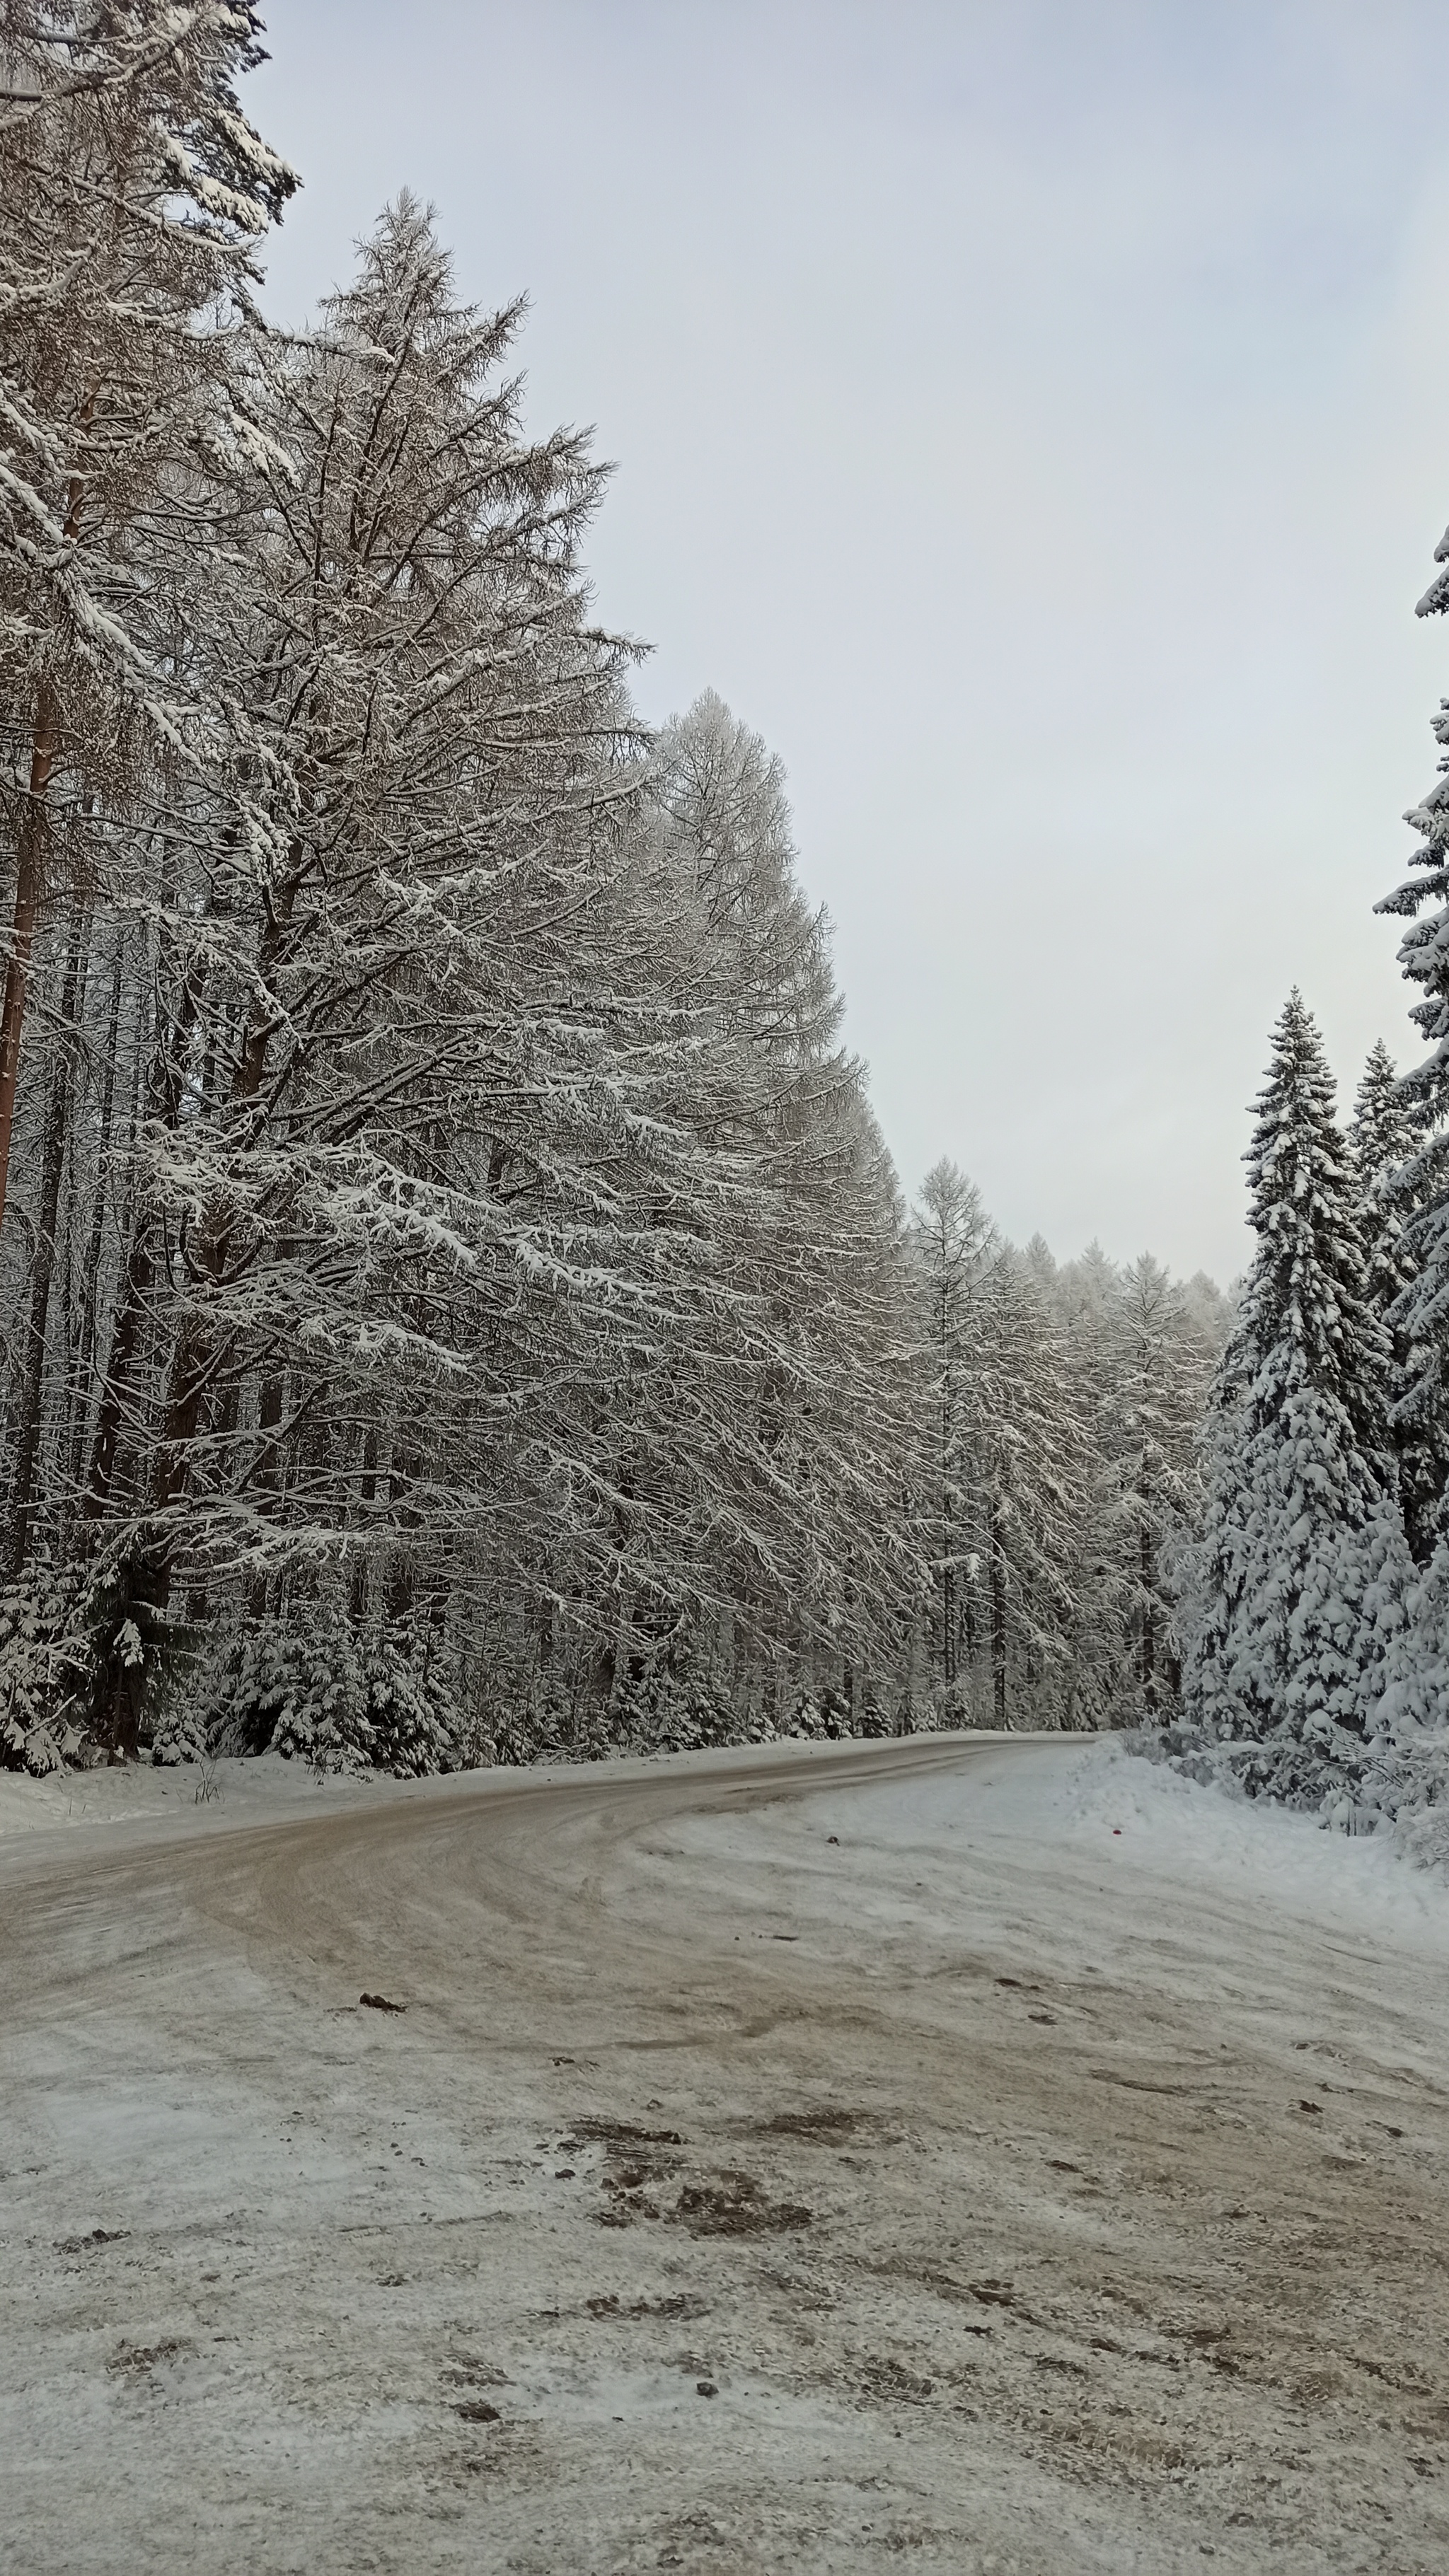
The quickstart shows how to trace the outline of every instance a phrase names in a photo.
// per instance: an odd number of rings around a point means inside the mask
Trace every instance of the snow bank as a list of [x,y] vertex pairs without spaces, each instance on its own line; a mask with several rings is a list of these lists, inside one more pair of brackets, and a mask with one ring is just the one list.
[[317,1775],[304,1764],[270,1755],[156,1767],[146,1763],[125,1763],[38,1777],[0,1769],[0,1842],[45,1829],[146,1823],[186,1816],[200,1824],[316,1813],[320,1799],[330,1807],[356,1803],[400,1785],[383,1774],[361,1778],[337,1774]]
[[1134,1753],[1116,1736],[1085,1740],[1079,1751],[1039,1755],[1022,1740],[982,1765],[858,1791],[825,1792],[809,1802],[816,1821],[859,1844],[915,1852],[925,1866],[947,1860],[958,1870],[962,1848],[1000,1839],[1026,1845],[1042,1856],[1091,1857],[1139,1884],[1145,1873],[1161,1879],[1169,1913],[1175,1888],[1239,1890],[1246,1901],[1293,1915],[1449,1958],[1449,1890],[1438,1875],[1416,1866],[1391,1836],[1345,1837],[1273,1802],[1236,1797]]

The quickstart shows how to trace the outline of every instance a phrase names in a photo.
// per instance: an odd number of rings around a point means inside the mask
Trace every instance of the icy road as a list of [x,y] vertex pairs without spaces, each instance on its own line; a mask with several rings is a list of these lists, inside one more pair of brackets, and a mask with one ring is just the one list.
[[1442,2570],[1449,2566],[1449,1895],[1389,1853],[1194,1789],[1104,1743],[935,1739],[377,1786],[316,1786],[275,1764],[227,1766],[225,1803],[198,1805],[189,1773],[0,1785],[0,2564],[16,2570],[515,2571],[947,2571]]

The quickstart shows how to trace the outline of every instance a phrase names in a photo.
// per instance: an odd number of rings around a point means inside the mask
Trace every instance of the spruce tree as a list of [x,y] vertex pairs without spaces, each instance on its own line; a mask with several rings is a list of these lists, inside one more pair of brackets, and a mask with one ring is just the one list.
[[1365,1284],[1369,1302],[1391,1337],[1390,1424],[1408,1540],[1414,1556],[1423,1563],[1432,1551],[1448,1463],[1439,1413],[1423,1405],[1417,1331],[1411,1325],[1418,1268],[1410,1237],[1419,1206],[1411,1169],[1417,1144],[1413,1115],[1386,1045],[1379,1039],[1369,1053],[1359,1085],[1349,1135],[1366,1259]]
[[1308,1805],[1355,1780],[1384,1678],[1384,1647],[1407,1568],[1387,1428],[1389,1339],[1370,1302],[1350,1150],[1336,1122],[1334,1086],[1316,1025],[1295,989],[1278,1024],[1249,1154],[1250,1220],[1259,1242],[1236,1326],[1215,1380],[1206,1444],[1204,1528],[1184,1567],[1184,1703],[1187,1716],[1212,1737],[1257,1739],[1264,1750],[1252,1768],[1253,1784]]
[[1364,1239],[1366,1292],[1383,1319],[1416,1274],[1405,1240],[1405,1223],[1401,1199],[1393,1184],[1414,1149],[1414,1129],[1391,1055],[1382,1039],[1370,1050],[1358,1088],[1348,1138],[1360,1192],[1360,1224]]
[[[1422,1561],[1443,1529],[1443,1499],[1449,1479],[1449,775],[1449,700],[1443,700],[1431,724],[1441,749],[1440,776],[1403,818],[1419,836],[1408,876],[1375,908],[1409,922],[1397,953],[1406,980],[1421,990],[1409,1014],[1431,1051],[1401,1079],[1401,1096],[1414,1147],[1402,1166],[1395,1194],[1405,1214],[1406,1246],[1416,1274],[1401,1296],[1395,1322],[1404,1346],[1404,1378],[1395,1409],[1395,1435],[1415,1452],[1408,1499],[1410,1537]],[[1416,606],[1421,618],[1449,611],[1449,537],[1447,530],[1434,555],[1440,570]]]

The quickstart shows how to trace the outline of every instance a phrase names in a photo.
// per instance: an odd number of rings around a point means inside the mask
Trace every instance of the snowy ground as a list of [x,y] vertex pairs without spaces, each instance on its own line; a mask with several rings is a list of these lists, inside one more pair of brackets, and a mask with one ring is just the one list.
[[224,1766],[219,1804],[186,1771],[0,1784],[0,2561],[18,2570],[577,2571],[855,2571],[902,2563],[958,2571],[1434,2570],[1449,2564],[1449,2359],[1443,2343],[1449,2176],[1449,1894],[1389,1851],[1197,1789],[1104,1743],[920,1740],[413,1784],[316,1784],[282,1764]]

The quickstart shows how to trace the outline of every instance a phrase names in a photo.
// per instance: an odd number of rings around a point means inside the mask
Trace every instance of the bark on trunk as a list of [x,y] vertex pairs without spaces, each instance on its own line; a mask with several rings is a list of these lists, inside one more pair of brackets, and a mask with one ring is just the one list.
[[41,680],[33,729],[28,801],[23,809],[17,840],[17,876],[11,942],[0,1009],[0,1225],[5,1213],[22,1030],[42,887],[46,828],[46,801],[58,745],[58,708],[53,686]]
[[1144,1523],[1140,1531],[1140,1572],[1143,1591],[1141,1646],[1141,1677],[1145,1705],[1150,1709],[1156,1705],[1156,1645],[1153,1578],[1154,1574],[1153,1555],[1150,1533]]
[[[114,1323],[109,1364],[99,1409],[85,1508],[86,1519],[102,1517],[114,1480],[120,1430],[143,1330],[146,1309],[154,1279],[153,1222],[138,1162],[132,1192],[132,1240]],[[158,1025],[154,1030],[147,1084],[147,1112],[170,1131],[179,1119],[181,1092],[177,1057],[194,1024],[201,999],[202,979],[190,973],[185,976],[170,1032]],[[137,1117],[132,1107],[132,1152],[137,1155]]]
[[139,1349],[153,1274],[150,1217],[143,1206],[137,1213],[111,1344],[110,1357],[98,1413],[84,1516],[91,1521],[104,1515],[114,1480],[121,1426]]
[[[43,675],[38,684],[32,743],[29,793],[17,840],[17,880],[11,944],[0,1011],[0,1226],[5,1213],[21,1041],[34,937],[43,885],[47,798],[59,742],[59,705],[53,682]],[[86,486],[83,476],[73,474],[68,481],[62,534],[67,545],[76,542]],[[93,387],[81,410],[80,427],[90,426],[99,388]]]
[[94,1364],[99,1274],[103,1241],[108,1167],[112,1134],[122,983],[122,955],[119,937],[113,965],[98,1145],[96,1183],[83,1278],[83,1302],[80,1337],[77,1350],[73,1422],[70,1441],[71,1483],[79,1485],[83,1467],[86,1435],[90,1416],[90,1380]]
[[[278,1489],[278,1458],[274,1438],[282,1422],[284,1406],[284,1383],[280,1374],[263,1377],[259,1394],[259,1450],[252,1479],[259,1512],[266,1516]],[[257,1570],[248,1578],[248,1612],[255,1621],[265,1616],[268,1604],[268,1579],[265,1571]]]
[[991,1651],[993,1682],[994,1723],[1003,1731],[1007,1725],[1007,1646],[1006,1573],[996,1520],[993,1514],[989,1534]]
[[61,1187],[69,1123],[70,1035],[77,1017],[82,953],[82,922],[78,916],[72,928],[61,1001],[61,1025],[47,1106],[36,1247],[32,1269],[30,1305],[22,1381],[16,1458],[10,1497],[6,1551],[7,1571],[17,1575],[27,1558],[35,1475],[41,1432],[45,1353]]
[[[194,1316],[182,1325],[169,1372],[161,1438],[157,1448],[153,1494],[158,1510],[165,1511],[179,1502],[185,1494],[202,1406],[223,1354],[206,1320]],[[261,1089],[275,1021],[263,997],[283,951],[301,877],[299,863],[269,910],[257,951],[253,997],[232,1087],[231,1106],[237,1112],[253,1106]],[[198,1245],[197,1269],[214,1284],[224,1279],[234,1218],[222,1203],[211,1208]]]
[[[364,1435],[359,1500],[363,1530],[370,1533],[375,1498],[378,1457],[378,1440],[376,1424],[370,1423]],[[355,1564],[350,1585],[349,1610],[353,1625],[359,1625],[365,1617],[368,1598],[369,1552],[365,1544]]]

